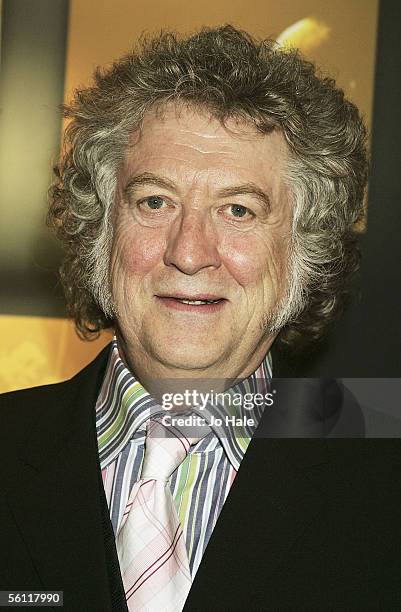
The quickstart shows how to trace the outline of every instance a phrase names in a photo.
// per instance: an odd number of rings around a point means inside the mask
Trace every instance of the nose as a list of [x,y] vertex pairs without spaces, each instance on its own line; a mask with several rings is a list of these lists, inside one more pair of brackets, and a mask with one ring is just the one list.
[[215,231],[210,225],[202,212],[198,210],[192,210],[189,212],[184,212],[181,218],[177,219],[175,224],[171,227],[164,256],[164,261],[165,265],[173,266],[182,272],[189,275],[193,275],[205,268],[218,268],[221,264],[220,258],[217,246],[217,237]]

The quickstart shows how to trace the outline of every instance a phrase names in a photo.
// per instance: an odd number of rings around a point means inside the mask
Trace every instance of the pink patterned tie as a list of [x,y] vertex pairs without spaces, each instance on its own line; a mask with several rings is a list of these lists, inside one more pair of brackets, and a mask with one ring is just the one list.
[[185,458],[191,444],[198,440],[185,438],[176,428],[164,426],[160,420],[153,419],[148,422],[144,461],[140,480],[132,488],[117,537],[117,549],[126,597],[128,609],[132,611],[161,612],[178,612],[182,610],[191,585],[191,578],[188,557],[181,526],[170,490],[168,479]]

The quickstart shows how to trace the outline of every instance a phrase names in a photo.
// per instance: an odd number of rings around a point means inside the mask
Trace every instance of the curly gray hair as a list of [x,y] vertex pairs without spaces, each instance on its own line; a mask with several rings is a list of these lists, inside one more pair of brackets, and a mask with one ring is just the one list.
[[72,119],[65,133],[65,152],[55,171],[56,179],[50,191],[50,205],[48,220],[66,246],[66,257],[60,269],[70,314],[74,317],[79,334],[87,338],[102,329],[113,326],[114,313],[108,273],[113,233],[111,217],[118,174],[133,132],[140,129],[145,114],[157,105],[175,102],[205,109],[224,124],[230,118],[245,122],[263,133],[281,129],[289,148],[290,156],[286,177],[293,198],[293,228],[288,263],[287,292],[268,320],[272,331],[280,330],[279,341],[294,346],[303,338],[316,339],[322,335],[327,325],[342,309],[350,278],[359,265],[359,251],[354,226],[363,213],[363,197],[367,179],[366,130],[357,110],[330,78],[317,76],[314,65],[304,60],[297,51],[283,51],[271,39],[256,41],[248,34],[229,26],[203,30],[185,39],[168,32],[141,42],[140,49],[119,60],[107,71],[96,70],[94,86],[77,91],[73,102],[64,108],[64,115]]

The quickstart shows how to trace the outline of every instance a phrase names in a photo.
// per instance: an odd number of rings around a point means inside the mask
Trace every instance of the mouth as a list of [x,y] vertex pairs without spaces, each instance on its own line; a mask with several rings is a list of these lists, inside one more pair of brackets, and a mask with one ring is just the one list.
[[224,298],[208,294],[187,295],[179,294],[172,294],[170,295],[156,295],[157,300],[161,302],[164,306],[178,310],[190,312],[213,312],[221,308],[222,305],[228,301]]

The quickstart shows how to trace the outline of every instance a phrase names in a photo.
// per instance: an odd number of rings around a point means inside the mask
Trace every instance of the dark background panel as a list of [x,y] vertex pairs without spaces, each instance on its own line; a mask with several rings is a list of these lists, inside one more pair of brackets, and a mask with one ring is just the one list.
[[401,116],[400,102],[401,96],[399,63],[400,43],[401,3],[396,0],[380,1],[377,47],[371,153],[371,175],[369,185],[369,199],[367,232],[361,236],[362,263],[360,273],[355,282],[351,303],[340,321],[335,325],[327,338],[316,347],[308,349],[303,356],[290,358],[287,354],[275,352],[275,362],[282,376],[298,375],[348,377],[399,377],[401,373],[401,216],[400,157],[399,151]]

